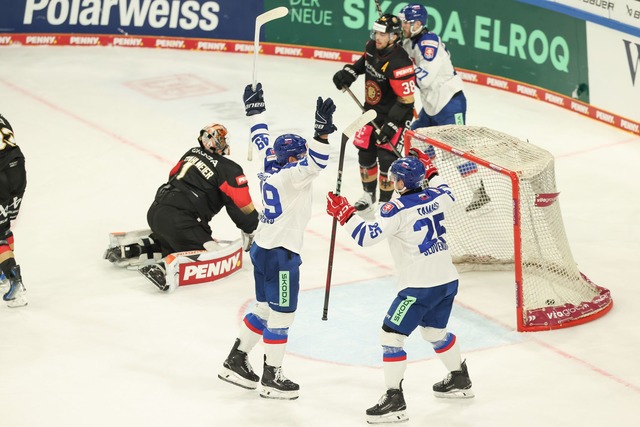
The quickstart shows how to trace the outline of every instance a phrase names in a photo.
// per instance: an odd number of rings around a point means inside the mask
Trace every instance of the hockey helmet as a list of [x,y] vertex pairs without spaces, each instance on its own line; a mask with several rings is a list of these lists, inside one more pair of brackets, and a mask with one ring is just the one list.
[[208,151],[224,155],[228,155],[230,150],[227,138],[227,130],[223,125],[214,123],[206,126],[201,129],[198,140],[202,148]]
[[273,148],[278,164],[283,165],[287,164],[289,161],[289,157],[293,156],[299,160],[303,159],[306,155],[307,151],[307,141],[302,137],[295,134],[283,134],[276,139],[274,143]]
[[412,23],[416,21],[420,21],[424,27],[427,23],[428,13],[425,6],[418,4],[412,3],[414,4],[409,4],[400,10],[399,17],[402,21],[410,22]]
[[375,33],[378,32],[392,34],[396,35],[396,40],[401,40],[403,34],[400,19],[392,14],[383,14],[374,22],[371,33],[371,38],[375,40]]
[[390,167],[388,177],[390,181],[395,182],[402,180],[404,183],[404,189],[411,190],[421,188],[424,180],[426,172],[424,164],[417,157],[403,157],[394,161]]

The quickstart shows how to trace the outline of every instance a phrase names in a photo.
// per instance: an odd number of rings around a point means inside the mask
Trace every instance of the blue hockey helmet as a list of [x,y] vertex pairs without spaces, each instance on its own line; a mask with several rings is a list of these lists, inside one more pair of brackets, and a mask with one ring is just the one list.
[[399,17],[402,21],[411,22],[420,21],[424,27],[426,26],[428,17],[428,13],[426,9],[423,5],[414,3],[413,4],[409,4],[400,10]]
[[278,164],[283,165],[287,164],[289,161],[289,157],[293,156],[299,160],[304,158],[307,152],[307,141],[302,137],[295,134],[283,134],[276,139],[274,143],[273,148]]
[[411,190],[421,188],[426,174],[425,165],[417,158],[412,156],[410,157],[405,157],[395,160],[392,164],[389,170],[388,177],[390,181],[395,182],[402,180],[404,183],[404,189]]

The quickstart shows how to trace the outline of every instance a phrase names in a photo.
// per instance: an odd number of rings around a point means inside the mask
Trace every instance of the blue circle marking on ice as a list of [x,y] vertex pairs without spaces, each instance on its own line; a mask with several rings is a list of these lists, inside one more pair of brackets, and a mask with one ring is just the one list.
[[[294,323],[290,329],[287,352],[303,357],[347,365],[377,367],[382,365],[382,351],[379,342],[379,334],[384,316],[397,293],[394,277],[390,277],[331,287],[328,321],[321,320],[324,302],[325,288],[319,288],[300,291],[299,302]],[[458,338],[463,353],[517,343],[523,341],[518,333],[481,315],[454,303],[448,329],[455,333]],[[435,354],[430,343],[423,340],[421,335],[417,329],[405,340],[405,348],[410,362],[434,358]]]

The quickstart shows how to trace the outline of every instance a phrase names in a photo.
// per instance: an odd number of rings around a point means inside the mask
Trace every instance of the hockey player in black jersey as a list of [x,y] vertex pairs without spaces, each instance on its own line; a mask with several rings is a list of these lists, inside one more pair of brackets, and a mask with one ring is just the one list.
[[[215,251],[220,248],[212,236],[212,231],[209,222],[224,207],[229,216],[242,233],[244,250],[249,250],[258,221],[258,215],[251,198],[247,179],[240,165],[226,157],[230,149],[227,140],[227,130],[222,124],[213,124],[203,127],[198,137],[199,146],[192,148],[185,153],[170,172],[168,181],[157,190],[155,199],[147,213],[147,220],[152,233],[148,236],[136,236],[137,243],[125,244],[109,248],[104,256],[110,261],[122,265],[128,265],[127,260],[146,261],[163,258],[172,253],[188,251]],[[140,271],[162,290],[171,290],[166,286],[164,264],[159,263],[142,266]]]
[[0,284],[3,290],[3,299],[9,307],[18,307],[27,305],[26,290],[22,282],[20,267],[16,262],[14,255],[14,238],[11,228],[11,221],[15,220],[18,215],[26,185],[25,159],[21,149],[17,146],[12,128],[8,120],[0,114]]
[[378,113],[374,124],[381,130],[377,132],[371,124],[362,128],[355,136],[354,143],[359,150],[358,156],[364,195],[354,204],[358,211],[372,210],[376,201],[378,179],[380,186],[380,199],[381,204],[390,200],[393,193],[393,185],[388,181],[387,172],[392,162],[396,160],[397,156],[390,144],[396,146],[402,135],[403,130],[408,127],[413,117],[415,78],[413,64],[402,45],[402,29],[400,20],[395,15],[385,14],[374,22],[371,38],[367,43],[363,56],[353,64],[345,66],[333,76],[333,81],[338,89],[343,90],[351,85],[359,75],[365,74],[365,110],[373,109]]

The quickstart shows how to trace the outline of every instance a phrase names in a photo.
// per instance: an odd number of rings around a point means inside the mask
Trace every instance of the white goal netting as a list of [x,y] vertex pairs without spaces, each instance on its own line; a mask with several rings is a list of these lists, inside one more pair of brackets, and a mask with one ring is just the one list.
[[415,146],[435,154],[434,163],[443,177],[451,187],[457,202],[455,207],[447,216],[447,237],[454,260],[460,271],[514,269],[517,289],[517,315],[518,331],[547,330],[580,324],[603,315],[611,308],[612,302],[609,291],[592,283],[578,268],[574,260],[565,234],[555,180],[554,159],[550,153],[530,143],[488,128],[450,125],[421,129],[405,134],[405,147]]

